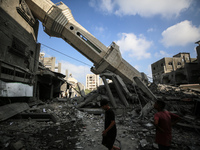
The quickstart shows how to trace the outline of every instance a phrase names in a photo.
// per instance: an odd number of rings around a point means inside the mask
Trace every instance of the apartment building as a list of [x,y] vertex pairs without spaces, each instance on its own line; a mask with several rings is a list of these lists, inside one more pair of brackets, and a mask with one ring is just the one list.
[[91,90],[96,90],[99,85],[99,80],[100,82],[99,77],[99,75],[91,74],[87,74],[86,77],[86,89],[90,90],[93,91]]

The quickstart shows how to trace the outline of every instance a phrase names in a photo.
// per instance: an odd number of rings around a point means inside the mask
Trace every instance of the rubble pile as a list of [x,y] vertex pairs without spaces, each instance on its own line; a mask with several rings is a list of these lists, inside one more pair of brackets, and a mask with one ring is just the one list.
[[155,84],[153,83],[149,85],[149,88],[155,95],[160,96],[173,96],[181,99],[186,98],[199,98],[200,91],[196,91],[192,89],[188,88],[189,89],[183,89],[182,87],[178,86],[174,86],[162,84]]
[[[109,99],[106,95],[105,87],[101,87],[96,91],[94,91],[84,97],[77,97],[70,99],[60,98],[45,102],[46,103],[38,103],[34,105],[29,109],[9,119],[0,122],[0,149],[5,150],[54,150],[58,149],[63,150],[67,149],[72,150],[80,149],[87,150],[100,150],[107,149],[101,145],[102,133],[104,125],[104,114],[98,105],[102,97]],[[130,107],[126,108],[117,97],[117,95],[111,85],[112,92],[115,98],[119,108],[113,109],[116,113],[116,121],[118,134],[115,144],[125,150],[131,149],[132,150],[148,150],[157,149],[157,146],[154,142],[155,132],[155,128],[153,124],[153,118],[155,110],[151,109],[148,114],[141,116],[139,107],[140,102],[142,106],[149,101],[149,97],[137,87],[127,86],[131,93],[128,100]],[[173,127],[173,131],[172,150],[195,150],[200,149],[199,138],[200,140],[200,120],[198,115],[195,115],[193,98],[199,98],[199,93],[192,91],[185,90],[170,86],[162,85],[151,85],[152,91],[154,90],[156,97],[164,99],[167,104],[167,109],[181,116],[182,120],[178,124]],[[54,119],[50,118],[33,118],[34,114],[50,114],[54,116]],[[97,109],[99,113],[93,113],[85,111],[81,109]],[[79,105],[88,100],[89,101],[80,107],[82,108],[76,107]],[[29,114],[29,118],[25,118],[21,117],[25,114]]]
[[[129,143],[136,143],[133,145],[135,146],[126,143],[130,146],[125,148],[126,149],[134,149],[134,146],[138,149],[150,150],[151,149],[156,149],[158,148],[156,144],[154,142],[155,132],[156,132],[155,128],[153,124],[153,118],[154,114],[156,111],[155,110],[151,110],[151,111],[148,115],[143,118],[138,118],[137,116],[133,117],[132,113],[128,113],[125,118],[125,119],[119,121],[118,125],[121,130],[119,132],[119,140],[123,141],[124,137],[126,140],[131,139],[132,141],[133,142],[129,141]],[[182,123],[190,122],[191,124],[190,120],[185,120],[185,119],[180,121],[181,123],[174,126],[173,127],[172,136],[173,134],[172,145],[171,149],[176,150],[190,150],[194,149],[195,150],[200,148],[199,140],[200,136],[199,128],[195,128],[195,126],[191,127],[187,126],[186,127],[182,126]],[[197,123],[196,124],[197,127],[200,127],[199,120],[196,120],[193,124]]]
[[78,139],[79,134],[82,132],[85,126],[83,124],[81,119],[77,118],[76,112],[73,108],[69,108],[68,105],[55,103],[47,104],[36,107],[26,111],[25,113],[39,113],[43,112],[55,114],[57,121],[56,123],[52,121],[46,121],[35,119],[30,118],[26,119],[17,119],[14,117],[9,119],[5,121],[0,124],[1,131],[0,141],[1,141],[0,145],[0,149],[25,150],[38,150],[43,149],[41,150],[66,149],[73,149]]
[[[134,86],[130,84],[127,84],[126,86],[128,93],[125,94],[126,99],[129,105],[127,108],[120,99],[119,95],[117,92],[115,87],[113,83],[111,83],[110,82],[109,87],[116,103],[118,109],[124,109],[130,111],[134,108],[144,106],[150,99],[138,86]],[[71,99],[73,99],[72,102],[78,109],[81,108],[99,108],[100,106],[100,100],[103,99],[108,99],[106,100],[110,101],[108,94],[106,90],[105,86],[99,86],[97,90],[93,91],[84,97],[75,97]],[[108,103],[112,106],[112,102]]]
[[151,91],[155,94],[157,98],[161,98],[162,99],[168,104],[167,109],[173,111],[178,111],[179,114],[184,115],[194,115],[196,110],[194,109],[195,107],[196,101],[199,101],[200,99],[200,91],[188,88],[185,89],[180,86],[176,87],[176,86],[165,85],[161,84],[154,84],[152,83],[149,87]]

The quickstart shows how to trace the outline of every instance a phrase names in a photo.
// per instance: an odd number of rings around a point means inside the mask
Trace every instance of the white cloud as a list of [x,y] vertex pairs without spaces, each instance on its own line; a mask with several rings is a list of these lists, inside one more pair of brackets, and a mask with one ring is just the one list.
[[117,15],[123,16],[124,15],[137,15],[137,14],[144,17],[150,17],[156,15],[160,15],[164,17],[168,17],[177,16],[183,11],[187,9],[191,4],[193,0],[178,0],[180,1],[172,0],[126,0],[91,0],[90,2],[90,6],[100,9],[103,12],[110,13],[114,13]]
[[185,19],[185,21],[183,21],[166,29],[166,30],[162,32],[162,37],[163,37],[161,41],[166,47],[175,46],[184,46],[190,43],[193,43],[200,39],[200,27],[197,27],[191,24],[193,23]]
[[95,31],[99,33],[101,33],[105,31],[106,30],[102,27],[95,27]]
[[122,53],[128,53],[130,57],[133,57],[139,60],[140,59],[150,58],[151,56],[151,54],[146,51],[151,47],[152,43],[151,41],[148,41],[141,35],[138,37],[132,33],[123,33],[121,34],[120,35],[120,40],[116,41],[116,42],[120,47],[121,54]]
[[90,0],[89,4],[92,8],[93,7],[98,10],[105,13],[112,13],[113,11],[113,7],[114,9],[115,4],[113,4],[112,0]]
[[166,52],[161,50],[161,51],[155,53],[154,56],[159,58],[164,57],[172,56]]
[[155,30],[152,28],[150,28],[146,31],[149,32],[153,32]]
[[90,67],[89,66],[79,65],[78,66],[70,63],[71,62],[63,61],[63,60],[58,62],[62,63],[61,64],[61,73],[65,75],[66,74],[66,70],[68,70],[68,75],[71,74],[72,74],[72,77],[76,79],[79,82],[85,85],[86,79],[86,74],[94,74],[90,71]]
[[113,11],[113,7],[112,0],[101,0],[101,3],[102,1],[100,8],[103,10],[107,10],[105,11],[112,12]]

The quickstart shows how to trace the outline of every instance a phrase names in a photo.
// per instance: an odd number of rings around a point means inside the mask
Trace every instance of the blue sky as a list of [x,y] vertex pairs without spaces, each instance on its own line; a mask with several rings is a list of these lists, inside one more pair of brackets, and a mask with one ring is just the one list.
[[[120,46],[120,50],[123,58],[139,71],[145,73],[151,77],[151,64],[164,57],[171,57],[176,54],[182,52],[189,52],[192,58],[196,58],[196,54],[195,47],[197,46],[196,41],[200,40],[200,0],[63,0],[62,2],[66,4],[71,10],[74,19],[106,46],[108,46],[114,41]],[[41,48],[41,52],[45,52],[45,57],[56,57],[56,63],[61,62],[62,64],[62,72],[64,75],[67,68],[70,75],[70,72],[74,78],[85,85],[86,74],[91,73],[90,68],[94,65],[86,58],[62,39],[48,36],[43,30],[42,24],[40,23],[38,38],[38,42],[42,44]],[[66,55],[64,55],[59,53],[43,45],[46,45]],[[57,0],[52,0],[53,3],[61,2]]]

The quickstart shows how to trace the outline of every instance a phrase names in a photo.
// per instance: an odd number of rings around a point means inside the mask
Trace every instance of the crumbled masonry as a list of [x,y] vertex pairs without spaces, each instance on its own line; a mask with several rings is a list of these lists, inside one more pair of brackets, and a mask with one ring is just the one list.
[[[104,87],[100,87],[98,90],[86,95],[86,98],[98,93],[98,96],[81,108],[76,108],[83,100],[85,98],[78,97],[71,99],[58,98],[51,101],[43,102],[39,101],[28,109],[4,121],[0,122],[1,133],[0,140],[0,149],[9,150],[7,149],[18,150],[53,150],[57,149],[62,150],[70,149],[95,150],[105,149],[101,144],[101,134],[104,124],[103,113],[99,108],[99,104],[100,96],[106,98]],[[199,132],[200,126],[199,113],[198,111],[194,112],[195,103],[199,100],[199,93],[197,90],[185,89],[179,87],[157,84],[151,84],[149,87],[157,97],[164,98],[167,104],[167,109],[182,116],[182,121],[173,127],[173,131],[172,150],[184,149],[185,150],[196,149],[200,148],[199,140],[200,136]],[[121,148],[124,150],[139,150],[137,149],[145,150],[156,149],[157,145],[154,143],[155,129],[152,123],[155,110],[151,109],[148,114],[141,116],[140,111],[141,109],[139,104],[135,98],[128,101],[132,108],[125,108],[123,104],[116,97],[117,93],[113,94],[113,95],[119,107],[116,111],[116,120],[118,132],[116,144],[117,145],[121,144]],[[148,98],[138,87],[136,87],[137,91],[140,95],[141,104],[144,105]],[[52,114],[56,119],[48,118],[35,118],[30,115],[36,116],[37,112],[39,114],[47,113],[45,114]],[[29,114],[29,118],[22,118],[25,113]],[[130,84],[129,91],[132,88]],[[111,83],[109,87],[113,87]]]

